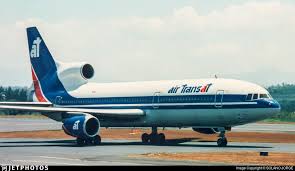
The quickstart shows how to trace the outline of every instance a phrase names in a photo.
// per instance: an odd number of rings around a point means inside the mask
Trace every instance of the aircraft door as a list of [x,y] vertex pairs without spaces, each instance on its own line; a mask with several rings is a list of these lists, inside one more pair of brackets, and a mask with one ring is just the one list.
[[61,103],[62,97],[60,96],[56,96],[55,103],[55,104],[60,105]]
[[153,98],[153,103],[152,101],[153,107],[154,109],[158,109],[159,107],[160,93],[161,92],[155,92]]
[[216,92],[215,99],[215,107],[218,108],[222,108],[223,104],[223,102],[224,90],[219,90]]

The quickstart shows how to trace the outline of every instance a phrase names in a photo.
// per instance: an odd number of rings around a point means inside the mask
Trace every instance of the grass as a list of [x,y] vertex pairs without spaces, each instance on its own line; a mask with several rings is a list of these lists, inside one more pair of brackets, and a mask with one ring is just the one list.
[[293,112],[289,112],[283,111],[281,112],[275,116],[274,117],[263,120],[262,122],[275,123],[294,123],[295,121],[295,113]]
[[283,118],[269,118],[271,119],[266,119],[263,121],[268,122],[295,122],[295,119],[291,118],[293,119]]

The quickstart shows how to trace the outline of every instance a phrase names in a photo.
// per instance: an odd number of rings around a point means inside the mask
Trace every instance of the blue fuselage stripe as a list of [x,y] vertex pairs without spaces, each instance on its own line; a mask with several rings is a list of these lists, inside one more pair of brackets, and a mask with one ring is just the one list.
[[161,96],[147,96],[125,97],[118,97],[96,98],[85,98],[65,99],[63,98],[55,104],[65,107],[89,108],[92,109],[135,109],[133,108],[142,109],[214,109],[219,108],[230,109],[257,108],[273,108],[277,106],[269,106],[269,101],[262,99],[251,101],[246,101],[246,95],[234,95],[229,95],[195,95]]
[[245,109],[264,108],[269,108],[269,107],[261,105],[224,105],[220,106],[212,105],[176,105],[172,106],[103,106],[105,107],[93,106],[94,107],[88,106],[87,107],[79,106],[74,108],[78,108],[97,109],[136,109],[134,108],[139,109],[216,109],[220,108],[225,109]]
[[60,101],[56,103],[63,105],[81,105],[102,104],[137,104],[166,103],[207,103],[224,102],[248,102],[250,101],[246,101],[246,95],[222,95],[224,96],[218,95],[180,95],[176,96],[144,96],[122,97],[116,97],[94,98],[72,98],[62,97]]

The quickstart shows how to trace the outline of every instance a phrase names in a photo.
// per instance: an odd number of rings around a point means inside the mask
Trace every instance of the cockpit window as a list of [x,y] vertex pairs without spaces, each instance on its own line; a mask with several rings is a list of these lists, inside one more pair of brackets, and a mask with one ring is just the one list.
[[256,100],[259,99],[272,99],[271,95],[269,94],[257,94],[259,93],[253,94],[249,93],[246,97],[246,101]]
[[254,94],[253,96],[253,100],[259,99],[258,98],[258,94]]
[[268,94],[260,94],[260,98],[259,96],[260,99],[265,98],[269,98]]
[[246,97],[246,101],[251,101],[252,99],[252,94],[248,94]]

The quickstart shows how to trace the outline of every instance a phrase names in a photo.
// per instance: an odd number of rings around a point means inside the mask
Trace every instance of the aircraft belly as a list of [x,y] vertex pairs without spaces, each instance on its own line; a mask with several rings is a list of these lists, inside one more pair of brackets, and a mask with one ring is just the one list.
[[164,127],[183,127],[188,126],[186,127],[195,126],[205,127],[212,126],[231,126],[238,125],[260,120],[266,118],[269,112],[268,109],[188,109],[178,110],[168,109],[170,110],[162,109],[155,109],[153,110],[146,110],[146,116],[140,119],[134,120],[129,122],[125,120],[124,122],[117,120],[107,120],[102,123],[102,126],[114,127],[118,126],[121,127],[149,127],[153,126]]

